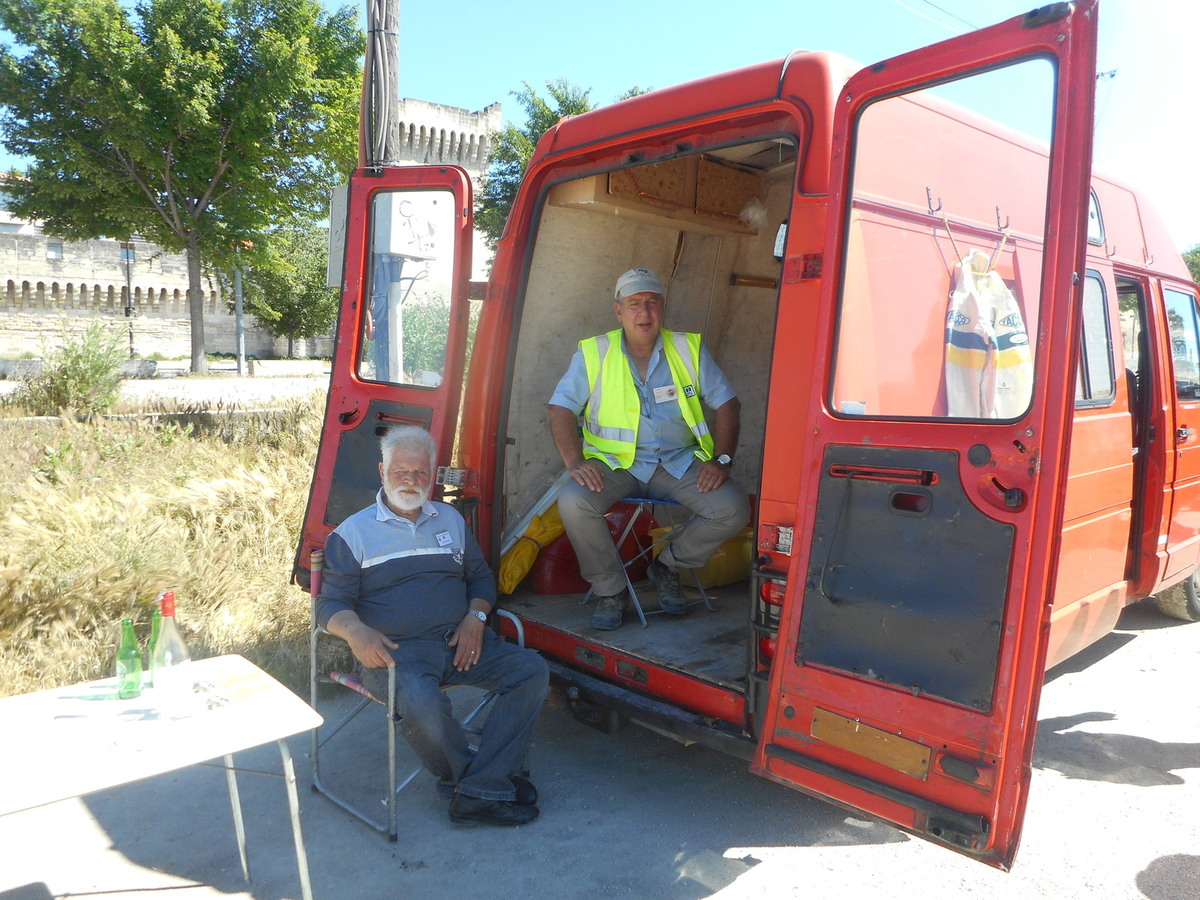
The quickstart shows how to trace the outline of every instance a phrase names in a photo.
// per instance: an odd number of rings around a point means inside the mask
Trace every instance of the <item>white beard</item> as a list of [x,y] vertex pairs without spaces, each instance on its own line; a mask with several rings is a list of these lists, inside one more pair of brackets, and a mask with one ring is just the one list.
[[392,507],[396,510],[402,512],[413,512],[421,509],[432,493],[432,483],[422,491],[400,489],[384,487],[385,496]]

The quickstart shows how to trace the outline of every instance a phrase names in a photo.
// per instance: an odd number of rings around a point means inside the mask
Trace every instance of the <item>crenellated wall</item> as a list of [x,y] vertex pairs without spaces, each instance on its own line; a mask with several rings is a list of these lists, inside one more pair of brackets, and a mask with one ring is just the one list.
[[[190,324],[186,256],[169,252],[136,236],[130,243],[103,238],[73,243],[45,233],[39,224],[17,219],[4,209],[3,180],[0,175],[0,358],[16,359],[37,356],[60,340],[62,329],[81,330],[95,316],[127,331],[132,323],[134,352],[139,356],[190,357]],[[459,164],[475,179],[486,170],[493,136],[502,126],[502,106],[497,102],[478,112],[406,98],[399,103],[402,164]],[[236,323],[216,281],[204,281],[205,344],[210,353],[236,353]],[[260,358],[287,356],[287,339],[274,339],[248,314],[244,319],[245,353]],[[331,336],[295,342],[296,356],[331,356],[333,351]],[[476,278],[486,278],[487,251],[477,233],[474,257]]]

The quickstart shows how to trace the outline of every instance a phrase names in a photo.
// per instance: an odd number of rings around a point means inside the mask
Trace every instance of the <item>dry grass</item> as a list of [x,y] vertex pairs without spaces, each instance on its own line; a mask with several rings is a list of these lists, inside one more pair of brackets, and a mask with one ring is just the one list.
[[259,418],[215,412],[199,427],[166,417],[99,420],[0,420],[0,527],[6,537],[0,547],[0,696],[111,674],[119,620],[133,616],[143,643],[153,602],[159,591],[172,587],[177,591],[180,625],[196,657],[236,651],[298,688],[305,681],[309,608],[308,596],[289,580],[321,426],[319,396]]

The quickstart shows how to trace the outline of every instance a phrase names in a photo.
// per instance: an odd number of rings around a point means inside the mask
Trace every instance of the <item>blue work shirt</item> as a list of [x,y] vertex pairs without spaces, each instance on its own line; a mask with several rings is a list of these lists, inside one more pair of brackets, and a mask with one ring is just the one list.
[[[662,351],[662,336],[658,336],[647,367],[647,376],[643,379],[628,352],[624,334],[621,335],[622,346],[640,398],[642,412],[638,424],[635,457],[628,471],[639,481],[646,484],[659,464],[676,479],[682,477],[694,458],[698,444],[683,418],[678,401],[674,396],[656,403],[654,390],[674,385],[669,365]],[[577,348],[568,368],[556,388],[548,404],[567,408],[578,417],[585,407],[591,394],[582,350]],[[699,388],[701,400],[714,411],[737,395],[702,343],[700,349]]]

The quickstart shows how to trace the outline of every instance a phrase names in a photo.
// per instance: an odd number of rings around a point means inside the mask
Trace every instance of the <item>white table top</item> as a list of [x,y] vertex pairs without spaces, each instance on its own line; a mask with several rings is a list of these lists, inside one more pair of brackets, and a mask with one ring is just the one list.
[[281,739],[319,726],[323,719],[305,701],[241,656],[229,655],[190,662],[190,679],[199,686],[186,707],[160,709],[153,689],[132,700],[117,699],[114,678],[0,699],[0,816],[138,780]]

